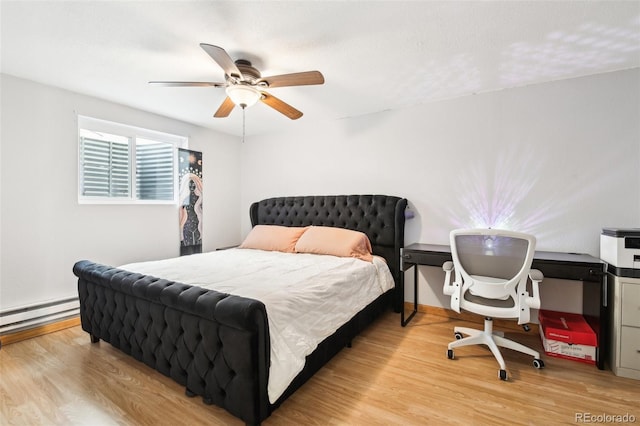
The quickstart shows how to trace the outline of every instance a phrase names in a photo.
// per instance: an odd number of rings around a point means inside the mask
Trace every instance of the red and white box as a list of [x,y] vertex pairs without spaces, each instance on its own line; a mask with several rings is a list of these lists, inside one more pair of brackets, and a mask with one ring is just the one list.
[[582,315],[576,314],[545,310],[539,310],[539,329],[545,353],[550,356],[578,361],[590,364],[596,364],[597,339],[597,335]]

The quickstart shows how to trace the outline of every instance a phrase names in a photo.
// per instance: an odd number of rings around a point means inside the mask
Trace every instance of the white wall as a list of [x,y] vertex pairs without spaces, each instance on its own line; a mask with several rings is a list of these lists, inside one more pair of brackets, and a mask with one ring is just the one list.
[[240,221],[238,216],[239,196],[240,144],[238,139],[209,130],[98,99],[31,82],[2,74],[0,84],[2,97],[0,174],[2,211],[0,257],[0,311],[22,306],[77,296],[76,280],[72,273],[72,266],[77,260],[87,259],[111,265],[117,265],[133,261],[178,256],[179,240],[177,205],[79,205],[77,201],[78,163],[77,114],[89,116],[189,137],[189,148],[203,152],[204,206],[203,251],[213,250],[217,247],[237,243],[240,237]]
[[[406,242],[446,243],[449,230],[459,226],[492,225],[524,230],[536,234],[541,250],[584,252],[597,256],[600,230],[604,226],[640,227],[640,70],[636,69],[461,98],[370,115],[296,127],[296,131],[250,137],[241,145],[237,138],[87,96],[77,94],[4,75],[0,77],[1,108],[0,157],[1,220],[0,233],[0,311],[25,305],[76,296],[76,281],[70,270],[75,261],[84,258],[114,265],[139,260],[176,256],[179,250],[176,206],[84,205],[77,204],[77,113],[190,137],[190,148],[203,151],[205,184],[204,251],[239,242],[250,226],[247,212],[251,202],[270,196],[317,194],[384,193],[407,197],[417,217],[407,222]],[[547,279],[542,289],[543,308],[580,312],[582,299],[580,283]],[[442,274],[437,268],[421,268],[420,304],[442,306],[449,302],[440,294]]]
[[[406,244],[417,242],[448,244],[448,232],[455,227],[488,226],[515,229],[536,234],[540,250],[588,253],[598,257],[600,229],[607,226],[640,228],[640,69],[630,70],[482,94],[316,125],[309,125],[300,131],[252,137],[242,147],[242,211],[253,201],[272,196],[313,194],[382,193],[406,197],[417,215],[406,226]],[[542,290],[543,308],[580,312],[582,299],[580,283],[547,279]],[[421,268],[420,303],[441,306],[448,301],[441,295],[442,273],[434,268]],[[243,217],[243,233],[249,229],[249,220]]]

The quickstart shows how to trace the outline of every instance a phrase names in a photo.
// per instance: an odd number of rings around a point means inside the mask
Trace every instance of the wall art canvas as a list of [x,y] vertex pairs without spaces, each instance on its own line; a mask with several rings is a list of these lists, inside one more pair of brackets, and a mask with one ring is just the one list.
[[202,163],[202,153],[200,152],[183,149],[178,149],[178,156],[179,178],[179,217],[180,239],[180,255],[187,255],[202,252],[203,194]]

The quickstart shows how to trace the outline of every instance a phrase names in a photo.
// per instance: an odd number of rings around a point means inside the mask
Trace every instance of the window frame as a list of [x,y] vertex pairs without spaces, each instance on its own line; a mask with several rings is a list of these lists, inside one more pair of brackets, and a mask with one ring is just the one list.
[[[188,136],[181,136],[125,124],[104,120],[78,114],[77,141],[77,156],[78,176],[77,195],[79,204],[98,204],[125,205],[130,204],[139,205],[144,204],[177,205],[179,196],[178,192],[179,188],[178,175],[179,171],[178,158],[178,149],[188,149]],[[83,185],[84,181],[83,166],[82,141],[81,129],[98,133],[102,132],[124,137],[129,140],[129,197],[83,196]],[[160,200],[138,199],[137,190],[136,138],[151,140],[171,145],[173,153],[173,200]]]

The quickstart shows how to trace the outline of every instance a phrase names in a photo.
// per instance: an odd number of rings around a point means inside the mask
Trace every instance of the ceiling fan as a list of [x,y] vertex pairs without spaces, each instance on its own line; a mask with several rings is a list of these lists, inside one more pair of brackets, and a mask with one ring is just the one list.
[[225,87],[227,96],[213,116],[217,118],[227,117],[236,105],[243,109],[254,104],[259,100],[269,106],[293,120],[300,118],[304,114],[295,108],[267,92],[266,89],[279,87],[309,85],[324,84],[324,76],[318,71],[311,71],[262,77],[260,72],[247,60],[241,59],[234,61],[223,48],[213,45],[201,43],[200,47],[225,71],[225,83],[210,82],[149,81],[150,84],[173,87]]

